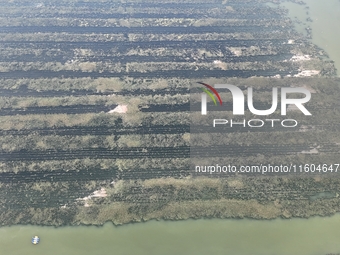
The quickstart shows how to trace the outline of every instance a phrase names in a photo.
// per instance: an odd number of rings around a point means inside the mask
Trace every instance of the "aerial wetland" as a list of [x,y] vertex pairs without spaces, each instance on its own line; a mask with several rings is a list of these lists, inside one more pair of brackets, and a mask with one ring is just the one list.
[[[212,157],[227,158],[230,163],[238,166],[242,164],[337,163],[340,157],[339,88],[340,52],[337,48],[340,2],[336,0],[274,1],[253,0],[203,1],[148,1],[140,3],[132,1],[113,2],[91,1],[51,1],[47,3],[6,3],[0,10],[0,162],[0,252],[9,255],[69,254],[74,255],[112,254],[183,255],[229,254],[256,255],[315,255],[336,254],[340,253],[340,180],[337,175],[251,176],[209,176],[190,173],[190,156],[199,156],[202,150],[208,153],[197,161],[203,163]],[[249,85],[256,88],[255,108],[268,109],[271,104],[270,95],[273,86],[303,86],[312,93],[313,100],[305,106],[313,113],[313,119],[303,116],[292,110],[287,114],[292,118],[299,118],[298,126],[288,130],[282,127],[256,129],[235,127],[228,128],[223,137],[214,137],[215,129],[199,126],[194,115],[200,113],[200,103],[191,100],[191,84],[197,82],[238,84],[244,92]],[[191,147],[194,136],[203,137],[201,147]],[[36,235],[40,237],[40,244],[32,245],[30,239]],[[226,101],[224,110],[229,114],[233,106]],[[231,144],[222,151],[218,143]],[[215,108],[210,114],[219,114],[223,110]],[[272,118],[281,118],[277,112]]]

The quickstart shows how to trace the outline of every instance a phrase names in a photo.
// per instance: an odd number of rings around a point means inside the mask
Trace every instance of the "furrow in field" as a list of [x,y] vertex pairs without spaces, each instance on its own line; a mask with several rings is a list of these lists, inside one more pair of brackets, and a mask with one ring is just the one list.
[[[196,56],[188,53],[186,56],[176,56],[172,55],[164,56],[142,56],[138,55],[126,56],[116,56],[107,54],[106,56],[86,56],[80,58],[82,62],[99,62],[103,61],[106,62],[126,64],[132,62],[136,62],[140,63],[145,62],[179,62],[177,63],[186,62],[197,62],[201,63],[208,62],[212,62],[216,60],[221,61],[228,63],[253,62],[263,62],[272,61],[277,62],[290,60],[293,54],[279,54],[265,55],[243,56],[236,57],[231,54],[226,54],[221,57],[205,57],[199,60],[195,59]],[[69,60],[69,56],[38,56],[31,54],[33,55],[19,55],[4,57],[6,56],[0,56],[0,62],[59,62],[63,63]],[[70,54],[74,54],[72,51]]]
[[[88,158],[101,159],[125,159],[148,158],[189,158],[190,156],[195,157],[216,157],[237,156],[242,157],[252,155],[289,155],[306,151],[310,151],[315,148],[313,146],[306,144],[294,145],[254,145],[246,146],[234,145],[226,147],[222,146],[196,147],[181,146],[179,147],[138,147],[122,148],[113,150],[103,149],[95,149],[60,151],[51,150],[41,151],[26,151],[24,150],[12,152],[0,152],[0,161],[19,161],[46,160],[55,160],[78,159]],[[339,154],[339,145],[330,144],[328,145],[322,145],[320,151],[330,153]]]
[[106,77],[124,77],[128,76],[132,78],[176,78],[174,77],[181,78],[196,79],[212,77],[221,78],[235,77],[242,78],[247,78],[255,76],[263,76],[265,77],[279,75],[284,76],[297,74],[298,70],[284,71],[270,69],[268,70],[201,70],[197,71],[193,70],[171,70],[165,71],[145,72],[147,73],[139,72],[119,72],[115,73],[109,72],[92,72],[70,71],[42,71],[38,70],[26,71],[20,71],[0,72],[0,78],[11,79],[18,78],[16,79],[29,78],[74,78],[89,77],[93,78]]
[[70,106],[64,106],[48,107],[50,106],[43,107],[45,106],[39,107],[29,107],[21,109],[9,109],[4,108],[0,110],[0,116],[11,116],[18,115],[47,114],[59,114],[64,113],[71,114],[94,113],[107,112],[116,107],[117,105],[110,106],[110,107],[103,105],[74,105]]
[[48,32],[53,33],[73,33],[77,34],[82,33],[136,33],[145,34],[150,33],[155,34],[159,33],[164,34],[170,34],[174,33],[178,34],[199,33],[227,33],[248,32],[252,32],[252,33],[264,31],[268,32],[271,31],[283,31],[287,30],[279,26],[275,27],[275,26],[266,27],[256,26],[205,26],[197,27],[199,26],[181,27],[182,26],[174,27],[166,26],[144,27],[86,27],[52,26],[29,26],[25,27],[23,26],[1,27],[0,25],[0,33],[44,33]]

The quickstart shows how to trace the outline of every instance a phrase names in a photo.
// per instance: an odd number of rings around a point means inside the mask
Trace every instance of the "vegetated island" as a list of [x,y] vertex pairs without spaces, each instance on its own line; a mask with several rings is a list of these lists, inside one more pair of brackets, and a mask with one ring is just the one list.
[[[262,164],[332,164],[339,163],[339,79],[335,78],[336,68],[325,52],[296,31],[284,8],[268,6],[263,0],[193,1],[174,1],[52,1],[37,3],[19,1],[4,3],[0,11],[0,80],[0,209],[0,221],[2,225],[20,224],[61,225],[95,224],[100,225],[107,221],[120,224],[158,219],[174,220],[205,217],[265,219],[332,215],[340,210],[340,181],[336,173],[326,174],[322,173],[266,176],[229,174],[225,175],[196,174],[190,171],[191,126],[196,111],[190,111],[191,87],[197,82],[237,84],[244,89],[250,85],[258,89],[262,105],[270,104],[272,87],[304,87],[311,91],[313,99],[307,105],[313,113],[313,118],[306,118],[292,108],[288,116],[299,118],[299,125],[288,132],[284,129],[267,129],[263,132],[251,130],[229,129],[220,141],[230,145],[231,150],[222,151],[218,156],[233,165]],[[211,133],[200,133],[202,137],[211,138]],[[213,144],[207,142],[205,148],[212,148]],[[206,158],[201,158],[201,163],[208,162]]]

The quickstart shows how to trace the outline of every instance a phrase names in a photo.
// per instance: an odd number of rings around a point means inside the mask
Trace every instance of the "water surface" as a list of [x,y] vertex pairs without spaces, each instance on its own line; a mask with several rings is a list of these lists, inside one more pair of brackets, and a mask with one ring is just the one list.
[[[57,255],[61,254],[74,255],[102,255],[106,254],[125,255],[205,255],[209,254],[216,255],[222,254],[263,255],[290,255],[294,254],[303,255],[317,255],[331,253],[340,253],[340,213],[338,215],[324,218],[316,217],[309,219],[295,219],[287,220],[279,219],[270,221],[244,220],[222,220],[218,219],[208,220],[191,220],[174,222],[166,221],[153,221],[145,223],[127,225],[116,227],[109,223],[101,227],[87,226],[57,228],[51,227],[23,226],[0,227],[0,246],[1,254],[12,255]],[[39,235],[41,240],[39,244],[35,246],[30,243],[32,235]]]
[[[291,18],[295,19],[295,16],[302,23],[297,25],[297,30],[304,33],[305,27],[309,26],[312,30],[312,42],[321,48],[324,49],[332,60],[335,61],[335,65],[338,71],[338,77],[340,74],[340,50],[339,46],[340,38],[339,26],[340,22],[340,0],[304,0],[307,4],[308,8],[304,5],[300,5],[293,3],[289,2],[283,3],[284,6],[289,9],[289,14]],[[312,21],[307,21],[308,16]]]

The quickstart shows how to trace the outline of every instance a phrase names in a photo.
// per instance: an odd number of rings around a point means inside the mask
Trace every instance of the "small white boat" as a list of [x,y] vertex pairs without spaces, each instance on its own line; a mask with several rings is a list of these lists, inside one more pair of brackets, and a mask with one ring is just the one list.
[[35,245],[39,243],[40,239],[38,236],[34,236],[33,238],[32,236],[32,244],[34,244]]

